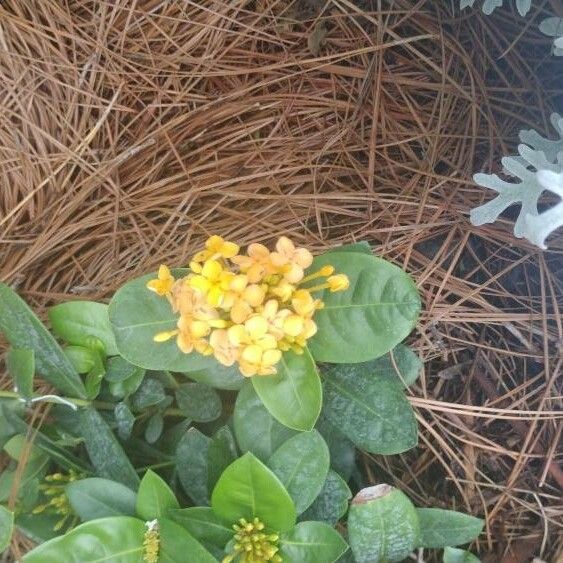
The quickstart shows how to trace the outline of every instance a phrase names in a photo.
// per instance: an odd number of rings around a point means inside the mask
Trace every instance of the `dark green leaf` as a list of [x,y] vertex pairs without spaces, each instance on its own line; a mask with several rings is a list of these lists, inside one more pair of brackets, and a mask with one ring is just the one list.
[[325,304],[324,308],[316,313],[315,318],[319,331],[310,341],[309,347],[313,356],[317,361],[337,363],[349,363],[364,362],[378,357],[386,353],[403,340],[415,326],[420,310],[420,298],[412,279],[398,267],[382,259],[357,252],[330,252],[315,258],[310,271],[315,272],[321,267],[328,264],[334,266],[337,272],[346,274],[350,280],[350,288],[345,291],[332,293],[326,290],[319,296]]
[[162,433],[164,426],[164,419],[162,415],[157,412],[150,417],[146,426],[144,435],[147,443],[152,444],[156,442],[160,437]]
[[[215,366],[216,359],[196,353],[186,354],[182,353],[176,344],[175,339],[160,343],[154,342],[153,338],[157,333],[175,329],[178,317],[172,310],[168,300],[147,289],[146,282],[157,277],[154,273],[130,281],[118,290],[109,304],[109,316],[114,332],[119,353],[130,362],[146,369],[187,372]],[[187,270],[174,270],[173,274],[178,277],[186,275]]]
[[209,493],[207,485],[208,481],[208,451],[211,440],[195,428],[190,428],[182,438],[178,444],[176,455],[176,469],[182,486],[184,490],[196,505],[209,505]]
[[192,507],[168,511],[167,516],[185,529],[195,538],[200,542],[213,544],[222,549],[232,537],[234,533],[232,528],[222,523],[215,515],[211,507]]
[[237,366],[235,365],[228,367],[215,362],[215,364],[205,368],[183,374],[195,381],[217,389],[234,390],[239,390],[244,383],[245,379],[241,374]]
[[5,443],[18,433],[17,429],[8,421],[7,411],[17,420],[21,420],[18,415],[22,415],[25,407],[21,401],[13,399],[0,399],[0,449],[3,448]]
[[136,372],[141,371],[144,373],[144,370],[132,364],[120,356],[115,356],[108,359],[106,369],[106,374],[105,379],[110,382],[119,382],[127,380],[129,378],[134,376]]
[[112,356],[118,353],[108,314],[108,305],[89,301],[74,301],[59,304],[51,308],[48,312],[48,316],[53,332],[61,339],[71,344],[82,346],[88,346],[92,337],[99,339],[103,344],[106,354]]
[[252,382],[257,393],[266,407],[277,420],[289,428],[304,431],[312,430],[320,413],[322,402],[322,388],[318,372],[312,357],[306,348],[302,354],[297,354],[292,351],[284,353],[278,367],[277,375],[253,377]]
[[482,531],[484,524],[483,520],[469,515],[454,511],[435,508],[419,508],[417,511],[420,523],[421,535],[419,544],[421,547],[434,548],[440,548],[448,546],[456,546],[468,543],[478,537]]
[[418,356],[408,347],[403,344],[399,344],[393,350],[381,357],[366,363],[357,365],[365,366],[366,371],[370,371],[371,373],[392,378],[398,378],[401,383],[406,387],[414,383],[418,377],[422,368],[422,363]]
[[235,461],[223,472],[212,493],[212,507],[215,514],[227,524],[234,524],[241,518],[245,518],[249,521],[257,517],[265,524],[266,529],[278,532],[290,530],[294,526],[296,519],[295,507],[291,498],[275,474],[261,462],[250,452]]
[[329,451],[325,442],[319,433],[314,430],[310,432],[303,432],[291,438],[277,449],[268,461],[268,465],[280,480],[293,500],[298,514],[300,514],[309,507],[320,492],[326,479],[329,468]]
[[16,349],[11,347],[6,354],[6,365],[7,369],[14,381],[15,388],[20,395],[25,398],[30,398],[33,394],[33,382],[35,371],[35,355],[33,349],[23,348]]
[[119,437],[123,440],[127,440],[130,436],[135,422],[135,418],[128,407],[125,403],[121,402],[116,405],[114,409],[114,415],[117,425],[117,430]]
[[139,517],[147,521],[163,517],[169,509],[175,509],[179,508],[179,504],[173,492],[163,479],[150,469],[145,474],[140,484],[137,497],[136,506],[136,511]]
[[330,466],[346,480],[348,480],[352,474],[353,469],[355,465],[355,458],[356,448],[352,441],[347,438],[336,426],[329,422],[323,411],[318,419],[316,427],[326,442],[330,453]]
[[401,453],[417,445],[417,423],[412,407],[404,395],[403,388],[398,380],[374,374],[362,364],[341,364],[328,367],[323,378],[324,385],[325,407],[324,411],[328,419],[359,447],[370,452],[388,455]]
[[382,484],[361,490],[353,499],[348,516],[348,532],[350,545],[358,563],[371,563],[375,561],[387,561],[394,562],[401,561],[411,553],[418,543],[420,531],[418,518],[416,510],[409,499],[400,491],[388,485]]
[[124,380],[111,382],[109,384],[110,393],[114,396],[121,399],[128,397],[137,391],[144,380],[145,374],[145,370],[139,367],[131,376]]
[[160,538],[159,563],[216,563],[216,559],[195,539],[182,527],[169,519],[161,518],[158,523]]
[[108,479],[96,478],[88,478],[69,483],[66,487],[66,493],[73,510],[78,515],[82,521],[86,521],[115,516],[135,516],[136,496],[135,492],[122,484]]
[[137,390],[131,397],[131,405],[134,410],[141,411],[148,407],[153,406],[161,402],[166,397],[164,388],[162,384],[159,380],[147,376],[142,382],[140,386]]
[[17,514],[15,524],[19,532],[21,532],[29,539],[36,543],[43,543],[55,537],[59,534],[53,530],[60,519],[60,515],[44,513],[35,514],[31,513],[25,514]]
[[444,550],[443,559],[443,563],[480,563],[480,560],[474,555],[471,552],[451,547],[446,547]]
[[341,476],[333,470],[329,470],[327,477],[319,494],[311,505],[302,515],[302,520],[314,520],[323,521],[333,526],[345,515],[348,509],[348,503],[352,496],[351,492],[347,484]]
[[237,441],[242,452],[250,451],[260,459],[265,462],[277,448],[296,432],[281,424],[275,419],[265,407],[255,391],[251,382],[247,381],[239,393],[236,401],[234,413],[234,430]]
[[5,284],[0,283],[0,330],[14,348],[29,348],[34,350],[36,371],[46,380],[64,393],[79,398],[85,398],[86,394],[84,386],[79,376],[74,369],[55,340],[23,300]]
[[144,523],[140,519],[124,516],[119,516],[90,521],[75,528],[63,536],[58,537],[40,545],[23,557],[22,562],[27,563],[81,563],[141,563],[143,553],[143,540],[145,529]]
[[199,383],[187,383],[179,386],[175,394],[178,406],[184,415],[191,420],[197,422],[208,422],[214,420],[220,416],[222,407],[220,398],[216,391],[209,386]]
[[223,426],[214,435],[209,445],[208,456],[208,490],[213,490],[215,485],[223,471],[237,458],[237,450],[234,437],[228,426]]
[[4,507],[0,505],[0,553],[6,549],[10,543],[12,535],[13,529],[14,519],[14,515],[11,511]]
[[284,562],[291,563],[334,563],[348,549],[348,545],[337,531],[323,522],[308,522],[299,522],[292,530],[282,533],[280,539],[280,554]]
[[105,421],[95,409],[89,407],[79,410],[79,429],[82,436],[89,456],[98,476],[119,482],[133,489],[137,488],[139,479],[133,467],[113,433]]

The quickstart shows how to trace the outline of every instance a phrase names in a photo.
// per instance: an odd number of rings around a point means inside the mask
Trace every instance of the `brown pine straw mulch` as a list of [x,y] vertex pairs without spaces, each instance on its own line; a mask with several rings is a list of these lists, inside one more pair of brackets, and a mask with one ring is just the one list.
[[[561,436],[562,296],[562,233],[554,236],[545,254],[511,234],[512,215],[493,225],[475,228],[468,222],[469,209],[493,195],[471,183],[473,171],[499,169],[499,156],[515,151],[518,129],[533,127],[550,134],[547,117],[562,99],[561,61],[549,56],[549,41],[537,32],[537,23],[558,4],[540,1],[526,20],[518,16],[511,5],[487,18],[477,9],[459,12],[457,0],[296,0],[167,0],[6,0],[0,4],[0,279],[13,285],[43,316],[46,306],[67,299],[107,299],[121,283],[164,262],[181,265],[209,234],[218,233],[244,244],[254,240],[269,243],[284,233],[317,252],[341,243],[367,239],[378,253],[414,275],[425,303],[422,317],[411,341],[425,362],[425,373],[410,395],[421,425],[418,449],[390,458],[362,454],[358,459],[370,482],[389,481],[399,486],[419,505],[455,508],[486,517],[486,534],[471,548],[488,562],[556,561],[562,549],[561,453],[556,449]],[[328,32],[321,46],[308,39],[318,24]],[[13,544],[19,554],[30,546],[20,535]]]

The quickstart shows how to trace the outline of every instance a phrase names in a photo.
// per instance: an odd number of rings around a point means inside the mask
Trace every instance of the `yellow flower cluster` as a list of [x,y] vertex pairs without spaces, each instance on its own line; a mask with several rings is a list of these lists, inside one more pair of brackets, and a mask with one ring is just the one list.
[[45,476],[45,483],[38,486],[44,495],[50,499],[48,502],[37,506],[32,510],[33,514],[37,514],[45,512],[58,515],[60,518],[56,523],[53,530],[58,531],[62,529],[70,518],[73,517],[73,512],[67,495],[65,489],[68,484],[83,477],[71,469],[68,474],[56,473]]
[[282,559],[278,553],[279,549],[278,545],[279,539],[279,534],[267,534],[264,532],[265,526],[258,518],[254,518],[251,523],[242,517],[237,524],[233,525],[235,533],[234,537],[233,550],[230,554],[223,558],[222,563],[230,563],[236,559],[242,563],[281,563]]
[[144,534],[143,543],[143,559],[144,563],[157,563],[159,558],[160,544],[160,537],[158,527],[158,520],[152,520],[144,523],[147,529]]
[[167,266],[160,265],[157,279],[148,282],[147,287],[158,294],[168,298],[174,311],[180,313],[176,329],[156,334],[154,340],[161,343],[175,336],[178,347],[185,353],[195,351],[205,355],[214,355],[222,365],[231,366],[237,363],[242,374],[246,376],[274,374],[283,352],[290,350],[301,353],[308,339],[316,333],[317,327],[313,319],[315,312],[323,307],[321,300],[314,298],[313,293],[320,290],[341,291],[348,288],[348,278],[342,274],[334,274],[333,266],[324,266],[318,272],[305,276],[305,271],[313,262],[313,255],[306,248],[298,248],[286,237],[280,237],[273,252],[261,244],[250,244],[246,254],[240,254],[239,246],[216,235],[208,239],[204,249],[195,255],[189,265],[191,272],[184,278],[176,280]]

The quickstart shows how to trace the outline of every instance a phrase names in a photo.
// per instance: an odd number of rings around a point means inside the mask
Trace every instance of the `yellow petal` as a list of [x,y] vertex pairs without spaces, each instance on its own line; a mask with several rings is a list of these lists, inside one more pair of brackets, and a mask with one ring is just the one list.
[[252,284],[245,289],[243,293],[243,299],[249,303],[253,307],[257,307],[263,303],[265,296],[265,292],[263,288],[256,284]]
[[281,359],[282,354],[280,350],[276,349],[267,350],[263,353],[262,358],[262,365],[268,366],[272,366],[278,363]]
[[222,246],[220,251],[223,257],[230,259],[237,255],[240,249],[238,245],[232,242],[225,241]]
[[283,327],[285,333],[293,337],[297,336],[303,331],[304,325],[304,319],[298,315],[291,315],[285,319]]
[[248,285],[248,277],[242,273],[238,275],[234,276],[230,282],[230,289],[238,293],[242,293]]
[[295,263],[291,263],[288,271],[284,273],[284,277],[289,283],[294,284],[298,283],[302,280],[304,276],[304,272],[302,267]]
[[331,276],[326,280],[329,285],[330,292],[334,292],[341,291],[348,289],[350,284],[348,277],[344,274],[339,274]]
[[248,319],[245,323],[245,328],[249,335],[253,338],[259,338],[268,332],[268,324],[267,320],[263,316],[255,315]]
[[153,341],[158,342],[164,342],[177,335],[178,334],[178,330],[174,330],[170,331],[166,331],[155,334],[153,338]]
[[171,275],[171,273],[169,269],[166,265],[163,264],[159,266],[158,274],[158,278],[162,280],[166,279],[167,280],[171,278],[173,279]]
[[294,252],[292,260],[302,268],[305,269],[312,265],[313,260],[313,256],[307,249],[303,248],[299,248]]
[[223,270],[221,264],[215,260],[207,260],[204,264],[202,270],[202,275],[211,280],[217,280],[220,276]]
[[279,253],[284,255],[289,258],[292,256],[295,250],[295,247],[293,243],[289,238],[283,236],[278,239],[276,245],[276,249]]
[[253,364],[259,364],[261,360],[263,351],[261,347],[257,345],[249,345],[244,348],[241,355],[242,359],[247,362]]

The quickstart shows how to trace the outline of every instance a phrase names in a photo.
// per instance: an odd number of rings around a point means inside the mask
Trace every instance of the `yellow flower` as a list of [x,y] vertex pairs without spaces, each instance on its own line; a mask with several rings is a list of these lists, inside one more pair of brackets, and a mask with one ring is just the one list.
[[241,372],[246,378],[255,375],[271,375],[276,373],[275,365],[280,361],[282,352],[275,347],[275,339],[272,348],[266,348],[257,344],[253,344],[245,347],[242,351],[239,363],[239,367]]
[[232,542],[229,542],[233,549],[227,556],[223,558],[221,563],[232,563],[235,559],[241,563],[281,563],[282,559],[278,552],[279,534],[275,533],[267,533],[265,524],[255,517],[251,522],[241,518],[233,527],[235,533]]
[[205,250],[200,251],[194,256],[193,261],[198,262],[203,262],[211,258],[215,260],[221,258],[231,259],[237,255],[240,249],[238,245],[232,242],[226,241],[221,237],[217,235],[210,236],[205,244]]
[[170,294],[173,286],[175,282],[175,279],[172,275],[169,268],[165,265],[160,265],[158,272],[158,278],[149,281],[146,285],[147,288],[161,296],[166,296]]
[[230,310],[230,318],[236,324],[242,324],[250,317],[256,307],[260,306],[264,300],[265,296],[265,289],[261,286],[257,284],[248,284],[248,276],[241,274],[234,277],[230,285],[230,290],[226,296],[222,304],[223,309]]
[[182,317],[178,320],[177,345],[183,353],[190,353],[194,350],[204,355],[212,355],[212,348],[203,337],[202,333],[209,334],[209,326],[202,325],[201,321],[197,321],[186,317]]
[[270,252],[264,245],[257,243],[251,243],[247,249],[248,256],[237,256],[232,258],[231,261],[239,266],[242,272],[247,275],[249,282],[254,283],[262,281],[264,277],[275,272],[275,269],[270,259]]
[[348,277],[344,274],[331,275],[333,276],[328,277],[327,282],[328,283],[330,292],[334,292],[341,291],[348,289],[350,284]]
[[197,275],[188,276],[188,284],[194,289],[206,296],[209,305],[214,306],[220,306],[229,289],[229,286],[235,274],[225,270],[218,261],[209,259],[203,265],[197,264],[190,265]]
[[289,301],[291,298],[295,289],[295,285],[291,284],[285,279],[280,279],[278,283],[269,287],[269,292],[273,295],[277,297],[283,302]]
[[295,292],[292,299],[292,304],[293,308],[297,314],[303,317],[311,317],[317,309],[322,308],[322,302],[318,299],[314,299],[309,291],[304,289],[300,289]]
[[213,350],[213,353],[215,357],[222,365],[231,366],[238,360],[240,353],[239,347],[233,345],[229,339],[227,330],[220,329],[213,331],[210,337],[210,344]]
[[276,244],[276,251],[271,253],[270,259],[273,265],[281,269],[287,281],[294,284],[302,280],[304,276],[304,270],[313,264],[313,255],[306,248],[296,248],[292,241],[286,237],[281,236]]
[[143,561],[146,563],[157,563],[159,558],[160,544],[160,540],[157,520],[153,520],[145,523],[147,529],[144,535],[143,542]]

